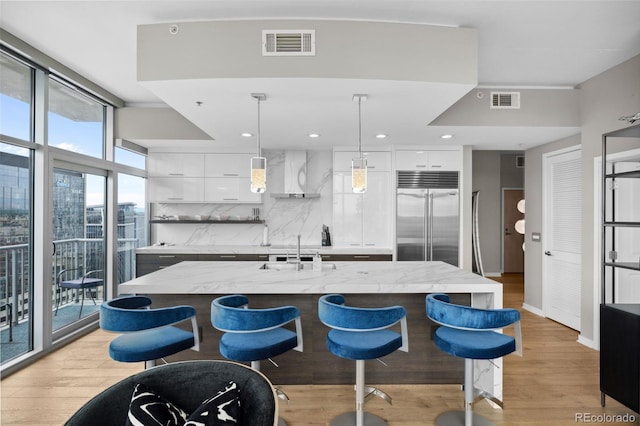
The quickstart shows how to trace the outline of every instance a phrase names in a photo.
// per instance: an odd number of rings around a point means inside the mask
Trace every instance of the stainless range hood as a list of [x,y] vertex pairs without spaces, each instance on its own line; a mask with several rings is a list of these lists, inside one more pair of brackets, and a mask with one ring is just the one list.
[[321,195],[317,193],[307,193],[307,151],[285,150],[284,171],[284,193],[271,193],[272,198],[303,199],[317,198]]

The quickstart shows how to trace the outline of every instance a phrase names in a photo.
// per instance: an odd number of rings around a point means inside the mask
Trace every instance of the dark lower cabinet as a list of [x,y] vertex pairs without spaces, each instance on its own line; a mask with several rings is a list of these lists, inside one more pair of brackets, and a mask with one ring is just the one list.
[[640,304],[602,304],[600,308],[600,389],[602,393],[602,400],[603,406],[605,394],[636,412],[639,412],[640,400]]

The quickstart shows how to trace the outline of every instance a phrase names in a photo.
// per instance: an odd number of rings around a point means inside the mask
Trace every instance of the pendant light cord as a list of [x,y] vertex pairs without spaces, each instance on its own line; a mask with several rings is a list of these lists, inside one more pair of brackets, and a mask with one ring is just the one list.
[[260,124],[260,104],[261,100],[260,97],[257,97],[258,109],[258,113],[257,122],[258,126],[257,137],[257,156],[261,158],[261,141],[260,137],[261,133]]
[[361,127],[362,129],[361,122],[361,106],[362,98],[360,95],[358,98],[358,135],[359,153],[359,157],[362,158],[361,139]]

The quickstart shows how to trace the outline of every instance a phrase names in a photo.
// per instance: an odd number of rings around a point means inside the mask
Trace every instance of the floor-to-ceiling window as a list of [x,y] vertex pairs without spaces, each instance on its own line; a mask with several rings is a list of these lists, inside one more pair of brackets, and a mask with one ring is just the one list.
[[[135,277],[135,248],[146,244],[145,150],[129,143],[125,150],[114,145],[114,109],[123,102],[77,74],[68,79],[55,62],[40,53],[24,56],[3,44],[0,48],[0,254],[0,368],[2,373],[14,371],[27,363],[33,355],[53,349],[84,330],[97,326],[99,306],[102,301],[117,294],[117,284]],[[60,280],[78,278],[90,271],[103,282],[87,289],[59,287]],[[37,57],[45,63],[35,63],[30,57]],[[21,43],[21,51],[32,49]],[[62,270],[70,271],[68,275],[60,276]]]
[[33,191],[33,123],[32,107],[33,99],[33,69],[7,54],[0,53],[0,153],[0,359],[2,364],[18,357],[32,350],[33,346],[32,310],[33,306],[33,251],[32,242],[33,228],[32,213]]
[[118,204],[118,228],[117,235],[118,241],[116,270],[117,274],[116,285],[135,278],[135,250],[139,247],[146,246],[148,241],[147,234],[148,225],[146,207],[146,179],[142,177],[118,173],[118,192],[117,196]]

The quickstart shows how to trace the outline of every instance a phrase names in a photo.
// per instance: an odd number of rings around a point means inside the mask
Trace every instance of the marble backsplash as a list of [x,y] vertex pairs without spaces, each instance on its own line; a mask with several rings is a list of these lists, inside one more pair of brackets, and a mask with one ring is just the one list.
[[205,216],[224,215],[243,218],[251,216],[253,208],[260,208],[260,217],[266,224],[153,224],[151,230],[151,243],[165,243],[179,245],[259,245],[263,240],[264,225],[268,227],[268,242],[273,245],[295,245],[299,233],[302,245],[321,245],[322,224],[332,227],[332,151],[307,151],[307,192],[312,193],[319,193],[321,197],[313,199],[275,199],[269,194],[283,192],[284,182],[284,150],[263,150],[263,154],[267,159],[267,191],[263,196],[263,204],[219,204],[215,203],[171,204],[152,204],[151,209],[151,216],[196,215]]

